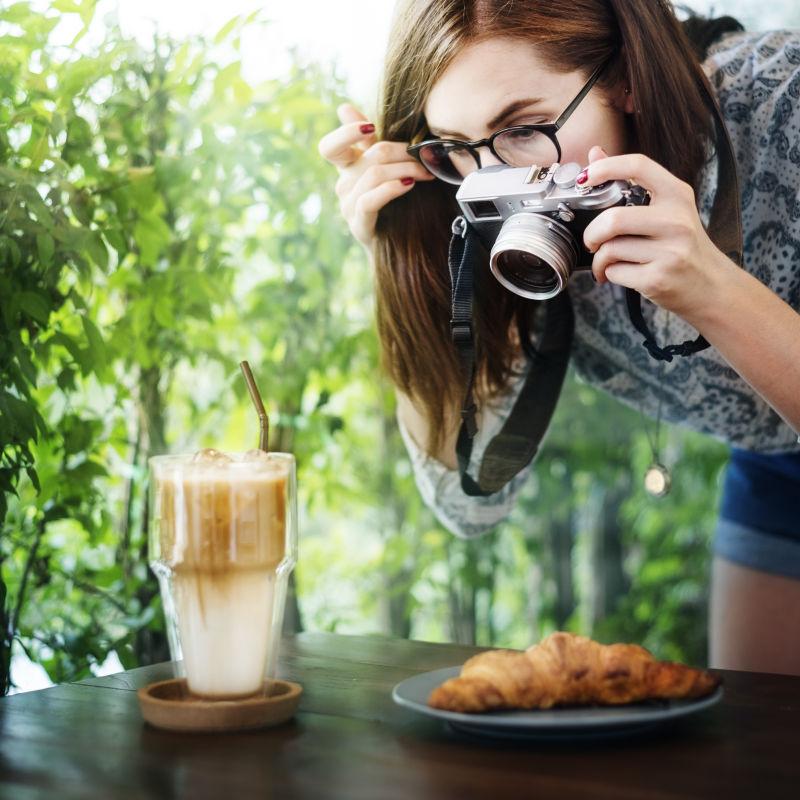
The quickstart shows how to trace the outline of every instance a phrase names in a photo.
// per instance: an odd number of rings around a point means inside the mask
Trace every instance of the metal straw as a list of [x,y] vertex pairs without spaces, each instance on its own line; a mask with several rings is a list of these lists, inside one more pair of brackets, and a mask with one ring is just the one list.
[[244,376],[252,401],[258,414],[260,431],[259,438],[259,449],[267,453],[269,452],[268,445],[269,421],[268,416],[266,412],[255,380],[248,362],[246,360],[239,363]]

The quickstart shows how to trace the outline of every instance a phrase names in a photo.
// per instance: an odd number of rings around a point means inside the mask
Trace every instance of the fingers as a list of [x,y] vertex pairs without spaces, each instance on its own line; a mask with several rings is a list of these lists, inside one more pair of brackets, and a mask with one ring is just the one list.
[[340,121],[344,124],[355,122],[368,122],[368,118],[358,109],[350,103],[342,103],[337,109],[337,115]]
[[366,151],[356,164],[341,170],[341,174],[336,186],[336,192],[342,202],[344,214],[355,201],[355,196],[349,203],[347,199],[348,195],[357,195],[374,188],[383,181],[406,178],[421,182],[435,179],[421,164],[406,153],[403,143],[385,142],[378,142]]
[[586,185],[593,186],[612,180],[628,180],[647,189],[653,195],[651,204],[661,199],[677,199],[683,201],[690,199],[694,206],[694,193],[690,185],[677,178],[661,165],[642,154],[635,153],[595,159],[586,169],[587,175]]
[[602,147],[596,145],[591,148],[589,152],[588,157],[589,164],[594,162],[603,158],[607,158],[608,154],[604,150]]
[[409,192],[415,185],[415,180],[408,178],[385,182],[358,196],[351,219],[350,226],[351,231],[358,240],[367,245],[372,239],[378,214],[381,209],[397,198]]
[[336,166],[340,173],[335,192],[339,198],[341,211],[353,235],[368,247],[373,236],[378,212],[391,201],[411,190],[417,181],[429,181],[435,179],[420,163],[406,152],[406,142],[377,141],[374,125],[368,121],[362,112],[349,103],[344,103],[336,110],[342,125],[324,136],[320,141],[318,147],[321,156]]
[[352,121],[345,124],[323,136],[318,145],[318,149],[321,156],[331,163],[340,168],[348,166],[361,157],[364,153],[376,140],[374,125],[360,121]]
[[617,206],[605,210],[598,214],[586,228],[583,237],[585,247],[592,253],[596,253],[604,242],[615,238],[628,235],[637,236],[653,236],[664,232],[664,218],[650,206]]
[[411,190],[417,181],[436,180],[418,161],[406,153],[405,143],[380,141],[368,148],[354,164],[340,169],[340,177],[336,185],[336,192],[340,200],[341,212],[355,237],[367,246],[373,235],[378,212],[388,203]]
[[341,193],[355,196],[353,202],[361,195],[379,186],[380,184],[396,180],[429,180],[433,177],[418,163],[401,162],[403,163],[382,163],[374,164],[366,168],[351,187],[347,186],[347,182],[343,180],[344,186],[337,187],[337,191],[345,190]]
[[643,272],[643,266],[639,263],[630,263],[621,261],[608,265],[605,271],[605,282],[611,282],[618,285],[631,288],[637,288],[644,296],[649,297],[649,293],[642,284]]
[[369,147],[364,153],[360,163],[363,170],[367,170],[369,167],[393,164],[401,164],[407,166],[409,175],[423,179],[433,177],[419,161],[406,152],[406,143],[384,141],[380,141]]
[[[419,164],[395,163],[370,166],[362,175],[353,187],[340,194],[342,213],[355,236],[363,241],[362,237],[371,237],[373,232],[378,212],[391,201],[411,190],[418,180],[434,180]],[[337,193],[341,189],[337,185]]]
[[646,249],[650,240],[642,237],[630,236],[619,236],[603,243],[594,255],[592,263],[592,271],[598,283],[605,283],[608,279],[606,272],[609,267],[620,262],[624,262],[636,266],[649,262],[650,258]]

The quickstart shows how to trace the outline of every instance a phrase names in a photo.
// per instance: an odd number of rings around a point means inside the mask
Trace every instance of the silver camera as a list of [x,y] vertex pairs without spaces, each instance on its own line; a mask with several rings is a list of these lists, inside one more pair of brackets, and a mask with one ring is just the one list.
[[583,245],[583,232],[592,219],[605,209],[621,205],[647,205],[650,194],[640,186],[617,180],[586,188],[574,183],[582,168],[576,161],[562,164],[517,168],[500,165],[483,168],[468,175],[459,188],[456,198],[468,223],[472,225],[490,253],[490,269],[500,283],[515,294],[531,299],[545,300],[563,291],[573,271],[591,269],[592,255]]

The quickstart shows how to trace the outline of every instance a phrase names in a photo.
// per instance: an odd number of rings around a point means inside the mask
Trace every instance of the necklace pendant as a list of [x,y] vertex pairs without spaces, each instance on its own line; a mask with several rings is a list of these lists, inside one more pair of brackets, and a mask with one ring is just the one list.
[[658,497],[663,497],[669,493],[671,486],[671,475],[668,469],[658,462],[653,462],[646,472],[644,478],[644,488],[651,496]]

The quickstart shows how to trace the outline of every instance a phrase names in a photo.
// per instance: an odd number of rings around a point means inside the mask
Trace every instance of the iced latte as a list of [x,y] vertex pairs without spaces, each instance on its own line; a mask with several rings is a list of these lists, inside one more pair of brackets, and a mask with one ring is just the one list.
[[294,459],[290,454],[254,452],[233,455],[207,449],[192,456],[164,456],[151,459],[151,517],[150,540],[151,564],[160,581],[173,659],[181,659],[190,692],[208,698],[245,697],[262,691],[266,681],[273,677],[280,637],[287,581],[296,559],[296,529]]

